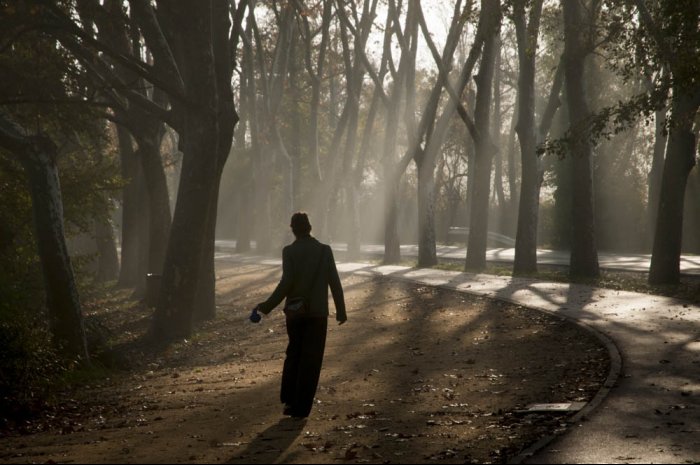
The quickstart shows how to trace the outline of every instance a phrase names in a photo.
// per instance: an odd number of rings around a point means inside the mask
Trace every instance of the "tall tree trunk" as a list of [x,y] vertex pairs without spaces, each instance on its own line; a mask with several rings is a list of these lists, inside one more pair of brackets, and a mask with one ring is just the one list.
[[300,106],[302,99],[302,92],[300,88],[299,69],[298,63],[299,59],[298,51],[300,41],[299,32],[295,30],[290,48],[289,69],[289,94],[291,98],[290,106],[291,120],[289,123],[291,131],[289,135],[289,154],[291,166],[291,177],[292,179],[291,188],[293,211],[300,210],[301,200],[302,168],[301,135],[302,137],[301,126],[302,114]]
[[[467,84],[477,57],[481,50],[483,33],[482,26],[483,22],[480,22],[477,38],[461,71],[456,89],[453,88],[448,75],[454,53],[457,47],[463,26],[464,13],[461,2],[456,2],[447,39],[441,56],[432,40],[419,2],[416,2],[416,12],[421,29],[440,71],[440,75],[432,90],[417,130],[409,126],[407,130],[419,133],[414,143],[418,145],[408,149],[414,152],[413,157],[418,173],[418,264],[421,268],[437,265],[435,218],[435,170],[441,155],[442,144],[456,109],[468,127],[472,123],[462,105],[462,95]],[[448,91],[450,99],[439,118],[435,121],[440,95],[444,86]],[[426,148],[420,149],[420,141],[425,132]],[[467,3],[464,11],[470,10],[471,4]],[[426,119],[430,122],[425,124]]]
[[235,230],[237,253],[244,253],[251,250],[251,219],[254,210],[252,203],[253,199],[251,194],[254,182],[251,177],[253,170],[252,150],[247,146],[247,142],[250,116],[250,98],[248,73],[244,68],[253,66],[245,47],[242,62],[242,71],[240,76],[239,93],[239,105],[242,117],[240,121],[237,136],[234,140],[234,150],[244,167],[238,178],[235,201],[238,221]]
[[[500,234],[507,234],[504,226],[505,218],[508,214],[508,206],[505,197],[504,183],[503,182],[504,151],[500,148],[494,156],[494,180],[493,185],[497,216],[496,229]],[[494,100],[492,120],[492,132],[495,143],[498,147],[502,147],[502,125],[503,113],[502,115],[501,88],[502,81],[501,72],[501,56],[502,42],[499,36],[497,43],[496,59],[493,84],[494,88]]]
[[215,290],[216,275],[214,258],[215,248],[216,215],[218,204],[219,184],[213,186],[214,192],[212,192],[205,223],[206,227],[202,239],[202,256],[199,273],[199,281],[197,287],[195,299],[195,304],[192,314],[194,322],[210,320],[214,319],[216,315]]
[[217,107],[218,92],[212,43],[212,18],[210,9],[190,4],[173,5],[171,11],[183,36],[188,38],[181,51],[186,71],[183,75],[188,101],[197,104],[187,104],[183,115],[183,165],[176,206],[168,245],[159,298],[153,320],[152,333],[157,339],[166,340],[189,336],[202,263],[207,249],[205,245],[209,223],[213,195],[217,194],[215,186],[217,182],[219,125]]
[[[555,188],[553,194],[554,203],[553,210],[553,231],[552,244],[555,249],[569,251],[571,247],[572,203],[573,194],[572,187],[572,156],[556,157],[551,159]],[[562,111],[558,112],[552,130],[552,139],[564,139],[569,125],[568,99],[565,85],[562,92]]]
[[680,260],[682,240],[684,201],[688,176],[695,163],[696,140],[692,125],[700,103],[700,90],[696,90],[695,95],[681,92],[675,93],[672,100],[670,128],[666,158],[664,165],[649,277],[649,282],[653,284],[677,284],[680,280]]
[[535,112],[535,62],[540,19],[543,1],[537,0],[532,4],[527,25],[525,21],[525,1],[517,2],[514,12],[518,43],[519,67],[518,90],[518,120],[515,128],[520,142],[522,165],[522,178],[516,238],[515,255],[513,273],[518,274],[532,273],[537,271],[537,233],[540,189],[542,180],[539,157],[536,151]]
[[[686,196],[684,217],[683,248],[684,253],[700,254],[700,234],[697,233],[700,231],[700,202],[695,201],[700,198],[700,171],[696,167],[690,172],[686,189]],[[697,130],[696,132],[696,141],[697,139]]]
[[211,179],[212,187],[210,194],[206,219],[206,226],[202,240],[202,255],[200,263],[200,275],[195,297],[195,306],[192,310],[194,321],[211,320],[216,316],[216,297],[215,246],[216,224],[221,176],[232,147],[235,127],[239,119],[234,104],[234,97],[231,84],[234,63],[231,58],[232,51],[228,33],[231,23],[228,18],[228,1],[213,2],[212,11],[212,43],[216,89],[214,101],[216,112],[216,134],[215,161],[216,165],[214,177]]
[[[166,251],[168,238],[170,234],[171,220],[170,203],[168,187],[160,150],[160,144],[163,132],[157,128],[146,137],[137,137],[139,146],[137,153],[142,165],[148,194],[149,214],[149,225],[148,272],[161,275]],[[145,279],[145,275],[138,278]]]
[[132,138],[128,130],[118,125],[117,130],[120,158],[121,174],[126,183],[122,191],[121,252],[121,265],[118,285],[122,287],[134,287],[138,279],[139,265],[139,258],[143,253],[140,249],[143,232],[143,218],[138,206],[144,202],[140,196],[141,188],[144,182],[141,165],[135,155]]
[[63,209],[58,171],[55,164],[56,148],[53,142],[45,136],[27,136],[25,130],[0,113],[0,146],[12,153],[22,165],[28,177],[32,203],[34,227],[43,276],[50,326],[54,344],[60,353],[67,357],[80,360],[89,365],[89,360],[80,302],[73,272],[65,240]]
[[317,60],[316,71],[313,70],[311,55],[313,49],[315,48],[312,42],[313,37],[309,23],[307,14],[301,14],[304,29],[305,61],[306,66],[311,82],[312,90],[311,95],[308,141],[308,145],[311,158],[312,170],[311,168],[312,177],[315,182],[320,184],[322,180],[319,152],[319,137],[318,133],[319,113],[321,97],[321,82],[324,76],[325,59],[329,41],[329,32],[332,15],[331,16],[333,0],[323,0],[323,8],[321,30],[322,31],[321,42],[318,48],[318,56]]
[[[251,200],[250,205],[255,206],[249,210],[250,214],[241,218],[241,224],[248,223],[253,231],[256,242],[256,252],[264,254],[270,251],[271,245],[271,219],[269,178],[267,174],[272,167],[269,150],[263,147],[263,136],[261,132],[260,115],[262,108],[261,100],[258,96],[258,85],[256,80],[254,63],[255,55],[252,45],[254,35],[254,9],[251,4],[244,38],[243,59],[242,70],[245,75],[246,87],[245,102],[245,108],[250,129],[250,153],[252,180],[247,194]],[[264,74],[262,74],[263,86],[265,85]]]
[[585,70],[584,65],[589,48],[583,29],[588,26],[584,14],[584,6],[581,0],[568,0],[562,2],[564,15],[565,31],[565,49],[564,53],[565,75],[570,123],[569,153],[572,158],[573,173],[572,230],[572,244],[570,264],[570,276],[599,277],[599,268],[595,236],[595,223],[593,189],[593,152],[588,121],[591,115],[589,108],[584,81]]
[[353,179],[350,179],[346,188],[350,220],[349,234],[348,239],[348,260],[356,259],[360,256],[361,248],[361,234],[360,209],[358,186]]
[[478,135],[475,145],[475,175],[474,194],[472,200],[471,213],[465,270],[478,271],[485,269],[488,231],[488,216],[490,193],[492,160],[495,148],[490,138],[490,112],[496,54],[497,39],[500,32],[500,0],[485,0],[482,4],[482,8],[488,8],[489,15],[494,15],[499,19],[493,22],[491,28],[486,34],[479,72],[475,78],[477,91],[474,118]]
[[434,202],[435,188],[435,166],[433,160],[425,160],[421,163],[417,164],[418,180],[417,186],[418,192],[418,228],[419,233],[418,248],[418,267],[430,267],[437,264],[436,243]]
[[666,108],[655,111],[655,136],[651,170],[648,175],[648,198],[647,205],[649,246],[653,244],[654,233],[656,225],[660,194],[663,176],[663,169],[666,150],[667,138],[665,131],[666,119]]
[[139,182],[136,186],[138,190],[137,195],[139,202],[136,206],[138,209],[137,214],[139,223],[138,228],[139,234],[138,239],[139,243],[138,246],[139,254],[136,265],[136,275],[133,280],[133,292],[132,297],[137,298],[144,298],[146,291],[146,275],[149,273],[151,233],[150,235],[151,217],[151,208],[148,191],[142,165],[143,164],[139,163]]
[[117,251],[113,227],[109,218],[101,218],[95,221],[95,236],[97,251],[97,272],[96,277],[97,281],[102,282],[116,280],[119,275],[119,259]]
[[520,201],[519,198],[519,187],[517,181],[521,174],[519,168],[516,155],[516,137],[515,127],[517,119],[517,109],[513,113],[513,119],[508,137],[507,146],[507,176],[509,192],[507,215],[504,219],[502,225],[506,235],[513,236],[517,234],[517,218]]
[[35,229],[44,278],[51,328],[55,344],[64,355],[81,357],[85,362],[89,361],[80,302],[66,245],[63,224],[63,210],[58,173],[52,154],[47,151],[48,147],[45,146],[26,151],[23,158],[23,165],[29,176],[31,189]]
[[[400,245],[400,239],[398,233],[398,209],[399,181],[395,179],[393,175],[395,167],[391,162],[385,160],[384,167],[385,177],[388,176],[384,183],[384,251],[383,264],[394,264],[400,262],[401,258]],[[387,151],[383,156],[387,157]]]

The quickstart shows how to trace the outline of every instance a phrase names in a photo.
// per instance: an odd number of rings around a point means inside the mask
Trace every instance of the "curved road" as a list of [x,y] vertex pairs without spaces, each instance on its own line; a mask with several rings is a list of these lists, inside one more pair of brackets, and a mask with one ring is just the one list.
[[[509,301],[564,316],[594,329],[612,340],[622,356],[621,373],[614,384],[606,387],[608,394],[596,408],[567,428],[566,434],[560,436],[530,457],[518,457],[519,461],[535,463],[700,463],[700,306],[665,297],[599,288],[576,284],[541,282],[531,279],[455,272],[432,269],[417,269],[401,266],[381,266],[364,263],[338,263],[339,272],[375,274]],[[219,244],[219,259],[280,264],[280,260],[228,253],[226,244]],[[613,262],[643,266],[644,258],[620,257]],[[686,273],[698,274],[697,257],[687,259]]]

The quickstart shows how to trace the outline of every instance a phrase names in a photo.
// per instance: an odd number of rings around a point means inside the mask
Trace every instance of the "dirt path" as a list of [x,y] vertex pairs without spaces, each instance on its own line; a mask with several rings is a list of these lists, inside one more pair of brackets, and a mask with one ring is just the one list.
[[49,428],[46,419],[27,426],[33,434],[0,438],[0,462],[136,462],[331,463],[502,462],[562,425],[563,416],[515,414],[529,403],[590,400],[607,374],[607,352],[591,334],[562,320],[519,307],[453,292],[377,278],[347,276],[343,278],[350,319],[342,328],[330,323],[326,354],[316,404],[308,421],[282,418],[278,390],[286,339],[283,315],[277,310],[257,326],[245,321],[250,309],[270,293],[279,279],[280,268],[260,265],[223,265],[219,270],[219,317],[206,325],[190,340],[177,343],[157,355],[140,352],[134,341],[146,330],[149,312],[137,305],[120,306],[121,293],[102,303],[97,316],[119,336],[115,339],[130,355],[134,368],[66,395]]

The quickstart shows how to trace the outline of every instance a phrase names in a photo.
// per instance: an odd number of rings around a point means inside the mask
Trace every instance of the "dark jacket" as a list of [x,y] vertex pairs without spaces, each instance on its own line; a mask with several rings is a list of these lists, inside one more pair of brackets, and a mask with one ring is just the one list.
[[[328,304],[328,290],[330,286],[336,310],[336,320],[341,321],[346,320],[346,312],[343,291],[331,248],[310,236],[297,238],[294,242],[283,249],[283,275],[278,285],[270,297],[260,305],[260,312],[267,314],[279,304],[284,298],[301,297],[307,297],[310,305],[310,316],[328,317],[329,313]],[[320,264],[321,250],[325,250],[322,263]],[[315,282],[311,282],[317,272]]]

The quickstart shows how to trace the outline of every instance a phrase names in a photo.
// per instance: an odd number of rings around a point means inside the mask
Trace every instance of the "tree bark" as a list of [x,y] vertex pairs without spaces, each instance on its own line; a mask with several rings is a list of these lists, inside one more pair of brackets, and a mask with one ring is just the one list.
[[495,54],[498,36],[500,32],[500,0],[490,0],[482,2],[482,8],[488,8],[488,16],[494,15],[497,19],[492,22],[486,34],[479,72],[475,78],[477,90],[474,118],[477,132],[479,136],[475,142],[475,174],[474,195],[471,201],[471,213],[465,270],[472,271],[480,271],[485,269],[488,227],[488,212],[489,206],[492,162],[494,150],[490,136],[490,111],[495,63]]
[[190,336],[196,299],[200,279],[210,279],[208,275],[200,276],[209,238],[208,231],[211,219],[210,211],[218,182],[218,157],[219,133],[218,102],[219,94],[213,45],[213,32],[211,3],[208,8],[198,4],[170,4],[169,9],[179,34],[188,39],[180,51],[182,55],[187,103],[183,116],[183,165],[176,206],[167,251],[160,292],[152,326],[152,334],[156,339],[165,340]]
[[[455,5],[449,31],[442,55],[439,54],[430,36],[419,1],[416,5],[416,12],[421,29],[435,60],[440,72],[438,79],[433,88],[417,130],[414,147],[409,147],[418,172],[417,186],[418,202],[418,267],[430,267],[437,264],[435,218],[435,171],[449,125],[457,107],[462,105],[461,98],[477,53],[481,46],[481,41],[477,38],[466,61],[458,79],[457,89],[453,89],[448,73],[463,28],[465,11],[469,11],[472,6],[468,3],[463,12],[459,1]],[[450,98],[437,121],[434,121],[438,108],[439,97],[443,87],[447,88]],[[425,131],[426,146],[424,150],[419,147]],[[424,120],[432,121],[426,126]],[[411,131],[410,124],[407,129]],[[480,30],[477,35],[482,35]]]
[[[163,122],[159,117],[136,105],[131,105],[127,108],[114,110],[120,120],[124,122],[136,141],[138,147],[134,155],[140,165],[137,171],[129,165],[124,171],[130,170],[142,174],[146,187],[146,198],[141,197],[138,204],[132,206],[127,204],[137,199],[132,195],[124,195],[125,211],[136,208],[148,224],[147,228],[138,228],[141,234],[138,272],[130,282],[135,288],[137,295],[143,295],[147,273],[161,274],[171,222],[170,203],[168,188],[160,151],[161,142],[165,131]],[[101,11],[94,4],[90,10],[100,31],[98,37],[125,56],[138,56],[140,44],[134,39],[130,44],[123,3],[115,0],[108,0]],[[150,94],[146,91],[147,85],[144,79],[116,61],[113,64],[116,74],[125,82],[134,82],[138,87],[135,91],[145,100],[150,100],[163,107],[167,106],[167,98],[162,90],[154,89]],[[120,144],[120,149],[129,150],[130,141],[126,140]],[[129,152],[122,158],[122,162],[128,162]],[[137,17],[132,11],[131,21],[135,21]],[[149,204],[147,208],[143,208],[145,203]]]
[[119,275],[119,259],[116,246],[114,231],[111,221],[107,218],[102,218],[95,221],[95,237],[97,252],[97,266],[96,281],[101,282],[111,281],[117,279]]
[[650,245],[653,245],[654,232],[656,225],[663,174],[663,170],[666,150],[667,138],[665,133],[666,117],[666,108],[655,111],[655,136],[651,170],[648,176],[648,199],[647,203],[648,219],[648,235]]
[[572,225],[572,244],[569,275],[576,277],[589,277],[594,278],[599,276],[599,268],[595,236],[595,225],[593,187],[592,145],[588,123],[591,113],[589,109],[584,80],[585,69],[584,63],[590,49],[583,29],[587,24],[583,14],[584,6],[581,0],[562,1],[565,27],[565,48],[564,53],[565,75],[570,123],[569,152],[572,158],[573,176]]
[[22,165],[28,177],[32,203],[34,227],[43,276],[50,327],[55,347],[64,356],[89,364],[90,360],[87,349],[81,306],[70,259],[65,241],[63,209],[58,171],[55,164],[56,148],[53,142],[44,136],[28,136],[24,130],[3,114],[0,114],[0,146],[12,153]]
[[[311,30],[309,24],[307,14],[302,14],[302,22],[304,29],[305,61],[306,67],[312,85],[309,123],[308,144],[312,162],[312,173],[314,181],[318,183],[322,183],[322,178],[319,154],[319,137],[318,133],[319,113],[321,97],[321,84],[324,74],[327,48],[329,43],[329,32],[332,15],[332,0],[323,0],[323,8],[321,29],[322,38],[319,46],[315,72],[313,69],[311,55],[313,48]],[[300,8],[299,3],[296,8]]]
[[[194,321],[211,320],[216,316],[216,298],[215,250],[216,223],[221,176],[232,146],[235,127],[239,119],[234,104],[234,99],[231,83],[234,65],[232,52],[236,42],[230,43],[228,32],[231,26],[228,14],[228,1],[212,2],[212,46],[216,87],[215,103],[217,127],[215,160],[216,168],[209,199],[205,233],[203,236],[202,255],[199,280],[195,298],[195,305],[192,311]],[[238,14],[234,13],[234,20],[238,21],[242,19],[243,9]]]
[[696,140],[692,125],[700,103],[700,94],[697,90],[695,95],[684,93],[674,93],[671,109],[671,123],[662,180],[649,276],[649,283],[654,284],[677,284],[680,280],[680,260],[682,240],[684,201],[688,176],[695,163]]
[[121,265],[118,283],[119,287],[132,287],[136,285],[138,278],[140,257],[145,253],[140,250],[142,243],[141,239],[144,235],[143,226],[144,222],[143,213],[139,211],[138,206],[146,201],[140,197],[140,186],[144,183],[141,165],[135,155],[131,135],[127,129],[118,124],[117,129],[120,159],[121,173],[125,183],[122,193],[121,255]]
[[[169,193],[160,150],[162,134],[161,128],[154,128],[155,130],[149,131],[149,136],[137,137],[138,149],[136,154],[140,161],[142,166],[148,194],[149,216],[149,231],[148,266],[147,273],[161,274],[165,256],[168,238],[170,234],[171,218]],[[145,280],[145,274],[138,279]],[[159,127],[163,124],[155,122]]]
[[543,0],[537,0],[530,6],[529,22],[525,20],[525,1],[516,2],[514,9],[514,19],[518,44],[519,67],[518,88],[518,120],[515,128],[520,142],[522,165],[522,177],[516,238],[515,255],[513,272],[517,275],[537,272],[537,234],[540,190],[542,179],[539,156],[536,151],[535,106],[535,79],[537,39]]

